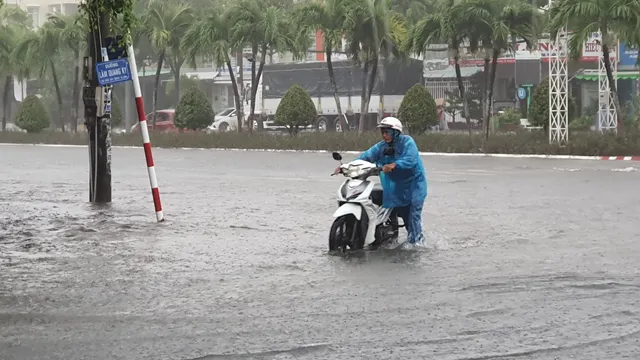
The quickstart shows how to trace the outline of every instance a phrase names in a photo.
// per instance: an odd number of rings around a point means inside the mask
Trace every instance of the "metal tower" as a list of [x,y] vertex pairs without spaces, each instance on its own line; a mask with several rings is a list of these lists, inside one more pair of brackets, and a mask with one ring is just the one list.
[[[557,143],[564,146],[568,141],[568,66],[567,61],[568,55],[567,32],[566,27],[559,30],[555,39],[549,39],[549,103],[550,107],[549,112],[549,139],[550,143]],[[548,10],[552,8],[553,1],[549,0]]]
[[[601,50],[599,59],[598,78],[599,87],[598,96],[599,101],[598,120],[599,129],[601,132],[610,131],[617,131],[618,119],[614,101],[614,96],[611,90],[606,72],[605,59]],[[616,48],[610,52],[610,62],[613,76],[617,89],[617,53],[618,49]],[[597,33],[597,37],[601,44],[603,39],[601,33]]]

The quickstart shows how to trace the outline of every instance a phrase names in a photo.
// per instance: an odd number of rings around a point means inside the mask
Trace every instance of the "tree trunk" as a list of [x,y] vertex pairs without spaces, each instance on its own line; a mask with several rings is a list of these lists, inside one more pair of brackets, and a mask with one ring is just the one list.
[[59,108],[59,123],[61,127],[62,132],[65,132],[65,125],[63,111],[64,108],[60,90],[59,83],[57,75],[54,64],[52,60],[50,60],[50,63],[54,85],[56,92],[57,100]]
[[152,111],[153,117],[152,124],[152,128],[155,129],[157,119],[156,115],[157,107],[157,102],[161,71],[165,56],[165,52],[166,51],[162,50],[159,56],[156,73],[155,78],[154,91],[152,103]]
[[175,66],[174,74],[175,88],[175,100],[176,108],[179,103],[180,99],[180,66]]
[[72,129],[74,133],[77,133],[78,127],[79,111],[80,89],[81,84],[80,83],[80,60],[81,62],[79,50],[76,50],[74,54],[76,59],[76,64],[74,78],[73,93],[72,116]]
[[255,103],[255,97],[253,96],[254,90],[257,86],[256,75],[256,64],[258,52],[258,45],[253,43],[252,48],[252,56],[253,60],[251,64],[251,69],[252,77],[251,81],[250,98],[250,112],[248,120],[249,131],[251,135],[253,132],[254,118],[253,120],[254,115]]
[[237,123],[238,130],[240,133],[240,128],[242,120],[242,116],[241,107],[242,106],[239,91],[237,82],[235,78],[233,68],[230,59],[228,55],[226,55],[226,64],[229,71],[232,87],[234,94],[234,101],[236,109]]
[[[615,109],[617,116],[618,129],[624,131],[624,114],[622,110],[621,105],[618,94],[615,80],[613,76],[610,59],[610,51],[608,45],[604,44],[602,46],[603,58],[610,89],[611,95],[613,97]],[[604,39],[606,34],[604,32],[602,35]]]
[[332,62],[332,48],[330,44],[326,44],[325,51],[327,61],[327,65],[331,84],[333,90],[334,98],[339,116],[339,120],[342,128],[342,133],[348,131],[348,123],[346,117],[342,112],[340,98],[338,94],[338,89],[337,84],[335,79],[335,75]]
[[497,65],[497,60],[500,54],[499,50],[494,49],[492,59],[491,67],[490,82],[488,90],[487,103],[487,108],[485,125],[485,140],[488,140],[489,136],[491,116],[492,112],[493,90],[495,81]]
[[7,129],[6,128],[7,121],[11,106],[10,105],[10,87],[12,83],[12,77],[10,76],[6,76],[5,81],[4,91],[3,98],[3,108],[2,125],[1,129],[3,132]]
[[[256,75],[255,86],[252,86],[251,93],[251,117],[253,118],[255,113],[255,109],[257,93],[259,85],[266,59],[267,53],[267,47],[263,46],[261,50],[261,58],[258,70]],[[263,131],[264,129],[263,120],[261,115],[257,120],[258,124],[258,131]]]
[[367,95],[367,82],[369,74],[369,68],[370,64],[369,60],[365,60],[364,64],[363,73],[362,83],[361,96],[361,109],[359,122],[358,129],[358,133],[362,133],[364,128],[365,117],[367,113],[367,105],[366,101]]
[[[366,111],[368,111],[370,103],[370,100],[375,83],[376,77],[377,76],[378,58],[376,55],[372,60],[371,68],[371,72],[369,77],[368,80],[368,85],[366,97],[365,106]],[[361,132],[365,130],[363,126]]]
[[472,135],[471,124],[469,116],[468,100],[466,96],[466,93],[460,67],[459,60],[459,54],[456,49],[456,53],[454,56],[454,60],[455,70],[460,98],[461,98],[463,105],[463,115],[465,118],[468,129],[468,132],[471,138]]
[[241,47],[236,53],[236,64],[239,69],[238,72],[238,79],[236,85],[238,89],[238,94],[235,96],[240,96],[236,102],[235,102],[238,107],[238,101],[240,105],[237,110],[239,118],[238,125],[238,133],[242,132],[242,128],[244,119],[244,83],[243,77],[244,73],[243,66],[243,50]]
[[[485,50],[485,55],[483,67],[484,77],[482,95],[482,114],[486,114],[488,110],[487,106],[488,102],[488,93],[490,77],[490,66],[491,60],[488,56],[488,52],[487,54]],[[483,128],[487,126],[482,118],[483,124],[482,122]]]
[[[375,68],[379,68],[380,72],[379,77],[378,75],[379,85],[379,99],[378,116],[380,122],[384,117],[384,91],[383,93],[385,78],[386,73],[385,75],[384,59],[379,63],[381,64]],[[375,79],[374,82],[375,84]]]

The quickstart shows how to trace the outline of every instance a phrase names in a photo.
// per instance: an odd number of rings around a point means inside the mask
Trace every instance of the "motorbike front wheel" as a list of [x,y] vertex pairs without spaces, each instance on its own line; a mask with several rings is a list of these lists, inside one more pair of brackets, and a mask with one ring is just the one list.
[[364,246],[364,239],[360,233],[357,219],[353,215],[349,214],[336,218],[331,227],[329,238],[329,251],[335,251],[340,249],[344,252],[348,246],[352,250],[361,250]]

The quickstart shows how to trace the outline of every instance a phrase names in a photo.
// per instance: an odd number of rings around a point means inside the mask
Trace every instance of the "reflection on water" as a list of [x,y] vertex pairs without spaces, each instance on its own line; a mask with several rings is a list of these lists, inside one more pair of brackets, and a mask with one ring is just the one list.
[[2,179],[0,186],[0,347],[3,359],[426,359],[501,359],[633,358],[638,354],[639,229],[636,223],[638,173],[609,162],[426,157],[430,192],[423,216],[429,247],[423,251],[364,251],[336,256],[327,254],[327,240],[339,180],[327,175],[335,166],[330,154],[155,150],[158,178],[167,222],[156,224],[143,155],[139,149],[113,149],[114,203],[107,206],[88,205],[88,155],[83,148],[3,146],[0,152]]

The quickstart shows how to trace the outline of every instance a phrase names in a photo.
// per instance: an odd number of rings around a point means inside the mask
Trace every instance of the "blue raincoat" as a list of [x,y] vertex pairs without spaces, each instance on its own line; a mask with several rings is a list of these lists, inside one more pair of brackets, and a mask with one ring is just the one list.
[[[425,170],[415,142],[411,136],[401,134],[397,130],[393,130],[393,141],[388,144],[384,140],[377,143],[358,157],[359,159],[371,162],[381,167],[388,164],[396,163],[395,169],[389,173],[380,173],[380,179],[383,190],[383,207],[396,209],[399,216],[403,219],[408,235],[408,242],[413,243],[423,240],[421,218],[423,204],[427,196],[427,180]],[[393,155],[384,155],[384,150],[389,147],[394,147],[395,151]]]

